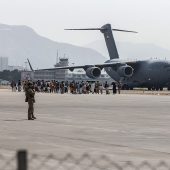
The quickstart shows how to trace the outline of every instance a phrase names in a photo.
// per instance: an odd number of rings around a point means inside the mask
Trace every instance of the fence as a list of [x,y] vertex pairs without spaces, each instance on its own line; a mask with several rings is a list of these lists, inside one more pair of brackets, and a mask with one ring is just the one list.
[[36,155],[36,154],[32,155],[28,155],[26,151],[19,151],[16,156],[11,157],[7,157],[0,155],[0,170],[170,170],[170,167],[166,162],[162,161],[154,165],[146,161],[143,162],[138,164],[138,165],[134,163],[129,161],[124,163],[118,162],[116,162],[109,157],[104,155],[97,157],[93,157],[88,154],[84,154],[78,158],[74,157],[72,154],[68,154],[61,158],[59,158],[53,155],[45,156]]

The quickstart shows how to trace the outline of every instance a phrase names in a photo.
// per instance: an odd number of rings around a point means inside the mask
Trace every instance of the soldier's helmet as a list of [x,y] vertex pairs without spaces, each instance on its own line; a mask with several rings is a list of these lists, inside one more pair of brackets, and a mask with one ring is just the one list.
[[33,84],[32,82],[28,82],[28,86],[30,87],[34,85]]

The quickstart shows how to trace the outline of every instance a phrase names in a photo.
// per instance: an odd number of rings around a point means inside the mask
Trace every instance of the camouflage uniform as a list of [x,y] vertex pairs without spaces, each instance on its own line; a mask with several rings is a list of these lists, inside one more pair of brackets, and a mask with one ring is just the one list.
[[34,116],[34,110],[35,96],[34,98],[35,94],[35,91],[33,89],[33,85],[30,83],[28,83],[28,85],[25,91],[26,97],[25,101],[28,102],[28,120],[33,120],[37,118]]

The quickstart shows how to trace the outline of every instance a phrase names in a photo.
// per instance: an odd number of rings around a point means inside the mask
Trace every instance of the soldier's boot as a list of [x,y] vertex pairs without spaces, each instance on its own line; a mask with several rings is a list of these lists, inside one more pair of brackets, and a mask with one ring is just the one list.
[[32,119],[36,119],[36,118],[32,113]]
[[34,116],[31,118],[36,119],[36,117]]
[[32,114],[28,113],[28,120],[35,120],[32,118]]
[[35,120],[32,118],[28,118],[28,120]]

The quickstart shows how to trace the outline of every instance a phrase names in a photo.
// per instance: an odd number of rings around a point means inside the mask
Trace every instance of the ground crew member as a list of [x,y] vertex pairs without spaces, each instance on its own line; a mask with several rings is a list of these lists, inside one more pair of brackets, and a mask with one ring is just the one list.
[[33,85],[31,82],[28,82],[28,84],[26,92],[26,102],[28,102],[28,120],[33,120],[37,118],[34,116],[34,110],[35,96],[34,98],[35,94],[35,93]]

